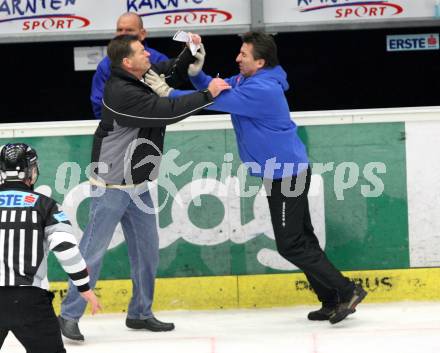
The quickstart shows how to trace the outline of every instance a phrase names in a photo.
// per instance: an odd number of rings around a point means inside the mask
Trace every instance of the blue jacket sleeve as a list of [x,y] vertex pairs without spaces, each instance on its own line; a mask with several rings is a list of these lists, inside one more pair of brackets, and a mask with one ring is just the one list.
[[250,80],[240,85],[237,85],[229,90],[226,90],[216,97],[213,104],[205,109],[250,117],[251,118],[264,118],[264,116],[274,114],[280,107],[276,104],[268,104],[268,102],[279,102],[280,100],[278,94],[284,97],[284,93],[282,89],[277,90],[269,86],[265,87],[264,84]]
[[168,98],[173,99],[181,97],[192,93],[196,92],[196,90],[185,90],[173,89],[169,95]]
[[92,80],[91,95],[90,97],[95,118],[100,119],[101,117],[102,104],[102,100],[105,84],[108,79],[110,75],[110,61],[108,57],[105,57],[99,64],[95,73]]
[[[268,101],[279,102],[279,97],[284,96],[284,92],[280,86],[278,90],[272,85],[268,84],[261,80],[257,80],[249,79],[241,85],[237,85],[237,75],[230,78],[224,79],[233,88],[224,91],[214,99],[214,103],[204,109],[234,114],[242,115],[254,118],[262,117],[267,114],[273,114],[279,107],[272,104],[267,104]],[[202,72],[198,75],[190,78],[194,87],[199,90],[207,89],[212,77]],[[193,92],[189,90],[181,90],[173,89],[170,94],[169,98],[175,98],[183,96]]]
[[194,87],[199,90],[202,90],[207,88],[212,78],[211,76],[207,75],[202,71],[196,76],[190,76],[190,80]]
[[[213,78],[202,71],[196,76],[190,76],[190,78],[191,82],[196,89],[201,90],[206,89]],[[229,85],[233,86],[234,79],[238,76],[234,76],[230,78],[223,78]]]
[[[263,81],[250,78],[240,85],[237,84],[237,75],[224,80],[233,88],[224,91],[214,99],[214,103],[205,109],[233,114],[243,115],[248,117],[257,118],[262,115],[269,114],[276,108],[267,103],[272,97],[277,103],[279,100],[276,95],[284,95],[282,88],[276,90],[269,84],[267,84]],[[198,90],[206,89],[213,77],[206,75],[203,71],[198,75],[190,78],[192,83]],[[181,92],[172,92],[176,97],[182,94]]]
[[[202,71],[196,76],[190,77],[191,82],[196,89],[197,90],[203,90],[207,88],[209,84],[209,83],[212,79],[213,78],[207,75]],[[185,90],[173,89],[170,94],[168,98],[176,98],[195,92],[195,90]]]
[[153,64],[159,63],[160,62],[169,60],[169,58],[164,54],[154,49],[147,47],[146,50],[148,50],[150,53],[150,62]]

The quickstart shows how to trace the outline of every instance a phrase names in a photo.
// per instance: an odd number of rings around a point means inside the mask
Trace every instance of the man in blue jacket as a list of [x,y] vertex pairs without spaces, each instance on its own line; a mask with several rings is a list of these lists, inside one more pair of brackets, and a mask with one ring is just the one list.
[[[296,124],[291,120],[289,107],[284,93],[289,87],[286,73],[278,63],[276,43],[271,36],[258,32],[250,32],[243,35],[243,43],[236,59],[241,73],[225,80],[232,88],[221,93],[207,109],[230,113],[235,132],[241,160],[247,165],[251,175],[262,178],[266,191],[277,248],[280,254],[304,272],[322,304],[322,309],[308,313],[309,320],[328,320],[333,324],[346,318],[364,298],[367,294],[361,285],[356,285],[337,270],[320,247],[311,222],[307,195],[310,186],[311,172],[305,146],[298,136]],[[197,70],[189,71],[193,85],[199,90],[207,87],[211,81],[222,79],[209,77],[201,70],[200,57],[195,63]],[[149,75],[146,80],[154,87],[162,85],[159,95],[166,95],[171,98],[187,94],[189,91],[168,90],[163,87],[164,83],[160,84],[160,78]]]
[[[120,16],[117,21],[116,31],[116,35],[128,34],[136,36],[143,44],[145,48],[150,54],[149,61],[153,64],[169,60],[167,56],[154,49],[148,47],[146,42],[147,32],[144,28],[142,19],[138,14],[131,12],[127,12]],[[93,77],[90,97],[94,114],[97,119],[101,119],[102,101],[105,83],[110,76],[110,71],[111,65],[109,57],[106,55],[98,65],[97,69]]]

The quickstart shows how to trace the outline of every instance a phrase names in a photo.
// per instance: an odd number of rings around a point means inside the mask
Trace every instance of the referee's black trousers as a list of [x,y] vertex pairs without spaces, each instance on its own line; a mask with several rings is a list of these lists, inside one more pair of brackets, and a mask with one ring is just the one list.
[[311,178],[311,172],[310,168],[297,176],[291,178],[272,180],[267,179],[263,180],[267,195],[271,217],[277,248],[280,255],[303,271],[322,304],[331,306],[343,301],[351,295],[354,287],[353,283],[340,272],[330,261],[320,246],[311,222],[307,195],[309,190]]
[[58,321],[54,312],[52,304],[53,295],[49,292],[37,287],[0,287],[0,350],[9,331],[11,331],[25,348],[27,353],[65,353]]

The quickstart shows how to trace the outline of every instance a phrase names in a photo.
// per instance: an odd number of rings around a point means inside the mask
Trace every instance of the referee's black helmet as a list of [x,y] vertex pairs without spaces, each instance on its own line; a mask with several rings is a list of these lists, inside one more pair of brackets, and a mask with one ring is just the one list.
[[12,181],[30,181],[32,186],[36,182],[39,174],[38,163],[38,158],[36,150],[24,143],[8,143],[0,148],[0,168],[1,178],[3,182]]

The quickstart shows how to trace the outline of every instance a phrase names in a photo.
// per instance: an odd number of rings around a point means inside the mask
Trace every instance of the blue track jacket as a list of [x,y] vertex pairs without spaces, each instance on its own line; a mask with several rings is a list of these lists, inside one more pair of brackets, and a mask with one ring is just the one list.
[[[230,113],[235,132],[241,160],[249,165],[249,173],[254,176],[270,179],[279,179],[296,175],[308,167],[307,153],[304,145],[297,133],[297,127],[290,117],[290,111],[284,93],[289,87],[286,73],[280,65],[275,67],[260,69],[253,75],[247,78],[240,74],[224,80],[233,88],[225,91],[215,98],[214,103],[205,109]],[[207,88],[212,78],[202,72],[197,76],[191,78],[193,85],[199,90]],[[187,91],[172,90],[170,98],[177,97],[189,92]]]
[[[97,69],[93,77],[92,82],[91,93],[90,97],[95,118],[100,120],[101,116],[102,104],[102,100],[105,84],[108,79],[109,79],[111,70],[111,63],[109,57],[105,56],[98,65]],[[169,58],[165,55],[156,50],[149,48],[145,42],[143,42],[145,48],[150,54],[150,60],[151,64],[155,64],[164,61],[169,60]]]

